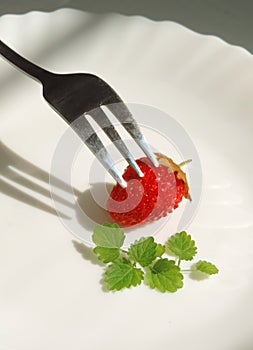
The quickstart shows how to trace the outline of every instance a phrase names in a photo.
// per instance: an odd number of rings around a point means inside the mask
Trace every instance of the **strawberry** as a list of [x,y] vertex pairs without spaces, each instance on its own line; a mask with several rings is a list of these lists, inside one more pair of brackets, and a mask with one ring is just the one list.
[[107,209],[114,221],[123,226],[132,226],[137,224],[151,222],[159,219],[167,215],[177,208],[183,197],[191,200],[189,193],[189,189],[185,173],[181,170],[180,166],[174,163],[173,160],[160,153],[155,153],[159,163],[158,167],[153,166],[150,160],[146,157],[141,158],[136,161],[145,176],[139,177],[133,169],[128,165],[122,177],[127,181],[127,188],[123,188],[117,183],[113,188],[107,202]]

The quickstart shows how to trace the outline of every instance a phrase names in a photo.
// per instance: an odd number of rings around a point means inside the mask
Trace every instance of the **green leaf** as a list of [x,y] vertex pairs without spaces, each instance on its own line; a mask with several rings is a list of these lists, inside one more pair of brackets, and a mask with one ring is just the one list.
[[93,242],[98,246],[102,247],[111,248],[120,248],[123,244],[125,237],[123,230],[119,228],[120,227],[116,224],[110,224],[106,223],[103,225],[99,225],[95,226],[92,237]]
[[200,261],[197,262],[195,266],[197,270],[207,274],[209,275],[216,274],[219,272],[218,268],[213,264],[210,262],[200,260]]
[[178,289],[183,287],[183,276],[180,272],[180,267],[176,266],[174,261],[165,258],[163,259],[159,259],[153,266],[146,274],[145,279],[146,283],[153,289],[156,289],[164,293],[167,291],[172,292],[176,292]]
[[161,244],[157,244],[156,251],[156,257],[160,257],[164,254],[165,250],[165,246]]
[[143,279],[143,271],[140,269],[126,263],[120,262],[115,262],[108,266],[106,270],[105,275],[105,284],[108,290],[120,290],[124,288],[129,288],[132,286],[136,286],[140,284]]
[[118,258],[120,254],[120,249],[118,248],[110,248],[97,246],[93,249],[94,253],[98,255],[98,259],[105,263],[112,262]]
[[156,257],[157,245],[154,241],[154,237],[148,237],[146,238],[142,238],[139,240],[134,242],[130,247],[128,251],[129,258],[135,262],[137,262],[143,267],[150,265]]
[[181,260],[192,260],[195,255],[196,255],[197,251],[197,250],[194,239],[193,241],[190,235],[189,235],[184,231],[183,231],[179,233],[174,234],[176,235],[171,236],[166,245],[166,251],[169,255],[172,252],[174,254]]
[[104,226],[108,227],[119,228],[119,225],[116,223],[114,223],[104,222],[103,225]]

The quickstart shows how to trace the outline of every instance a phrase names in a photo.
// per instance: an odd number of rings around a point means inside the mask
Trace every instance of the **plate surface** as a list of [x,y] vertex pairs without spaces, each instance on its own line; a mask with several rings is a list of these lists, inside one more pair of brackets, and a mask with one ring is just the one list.
[[[89,71],[99,75],[114,87],[125,101],[154,106],[174,117],[184,128],[194,142],[201,160],[204,181],[202,199],[198,212],[189,228],[199,248],[199,257],[215,262],[220,270],[219,275],[200,282],[185,276],[185,287],[175,294],[160,294],[143,286],[116,293],[105,293],[100,283],[102,270],[88,248],[72,236],[56,215],[50,195],[48,180],[55,148],[67,127],[43,100],[40,85],[16,70],[4,60],[0,61],[1,188],[0,281],[0,348],[4,350],[57,349],[119,349],[178,349],[250,350],[253,345],[252,293],[253,289],[253,247],[252,187],[250,176],[253,170],[251,159],[253,122],[253,57],[243,49],[231,46],[217,38],[197,34],[175,23],[169,22],[156,23],[140,17],[127,17],[116,15],[99,16],[72,10],[61,10],[48,14],[33,12],[20,16],[3,16],[0,21],[1,38],[26,57],[52,71],[65,72]],[[77,158],[77,169],[73,176],[73,185],[81,194],[87,190],[87,166],[92,158],[82,149]],[[82,151],[88,162],[82,161]]]

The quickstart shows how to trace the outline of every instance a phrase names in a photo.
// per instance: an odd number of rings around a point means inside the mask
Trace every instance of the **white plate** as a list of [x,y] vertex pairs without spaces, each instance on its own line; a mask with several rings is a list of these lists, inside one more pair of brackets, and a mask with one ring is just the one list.
[[[199,247],[199,258],[211,259],[220,269],[219,275],[200,282],[185,277],[185,288],[174,294],[161,294],[143,286],[116,293],[105,293],[100,285],[102,270],[88,250],[70,234],[55,214],[47,181],[54,150],[67,127],[43,100],[39,84],[20,73],[3,60],[0,61],[1,151],[2,178],[0,255],[0,348],[4,350],[57,349],[143,349],[207,349],[224,350],[251,349],[253,341],[252,293],[253,289],[252,270],[253,266],[252,243],[252,187],[251,182],[252,164],[251,160],[253,121],[253,57],[243,49],[231,46],[217,38],[197,34],[175,23],[169,22],[156,23],[140,17],[125,17],[117,15],[98,16],[71,10],[62,10],[47,14],[35,12],[20,16],[3,16],[0,21],[1,38],[22,54],[48,69],[61,72],[89,71],[101,76],[115,88],[125,101],[152,105],[164,111],[181,123],[195,143],[201,159],[204,178],[203,196],[199,211],[189,228]],[[80,191],[84,191],[86,184],[79,172],[73,178],[73,184]],[[17,183],[24,176],[27,182]]]

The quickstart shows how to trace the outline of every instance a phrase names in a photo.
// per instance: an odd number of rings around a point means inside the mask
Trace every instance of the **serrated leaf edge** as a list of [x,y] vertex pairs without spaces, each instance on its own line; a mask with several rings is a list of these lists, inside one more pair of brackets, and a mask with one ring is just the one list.
[[[181,231],[171,236],[168,240],[165,245],[166,252],[169,256],[170,255],[181,258],[180,259],[180,260],[191,261],[197,253],[197,249],[196,245],[195,240],[193,240],[190,234],[189,234],[185,231]],[[193,244],[192,250],[193,248],[194,250],[194,251],[193,255],[189,258],[183,258],[179,256],[176,252],[172,250],[170,246],[171,238],[172,240],[181,237],[179,236],[184,236],[185,238],[190,239],[190,243]]]
[[[109,291],[118,290],[118,291],[123,289],[126,288],[131,288],[132,286],[137,287],[135,286],[140,285],[144,278],[144,273],[141,269],[137,268],[132,265],[130,265],[122,263],[111,263],[107,268],[104,274],[104,282],[106,286],[106,287]],[[131,266],[132,270],[137,274],[137,271],[140,272],[141,277],[140,281],[133,283],[133,278],[132,276],[131,281],[128,282],[126,286],[115,288],[109,288],[106,279],[107,276],[108,278],[108,271],[114,264],[117,265],[122,265]],[[131,270],[129,269],[122,277],[121,275],[121,280],[125,278]]]
[[[218,274],[219,272],[219,270],[216,265],[208,261],[204,260],[199,260],[195,265],[196,270],[206,274],[209,275]],[[211,267],[217,270],[216,272],[208,273],[210,272],[202,271],[202,270],[198,268],[198,264],[201,264],[199,263],[204,263],[209,265]]]

